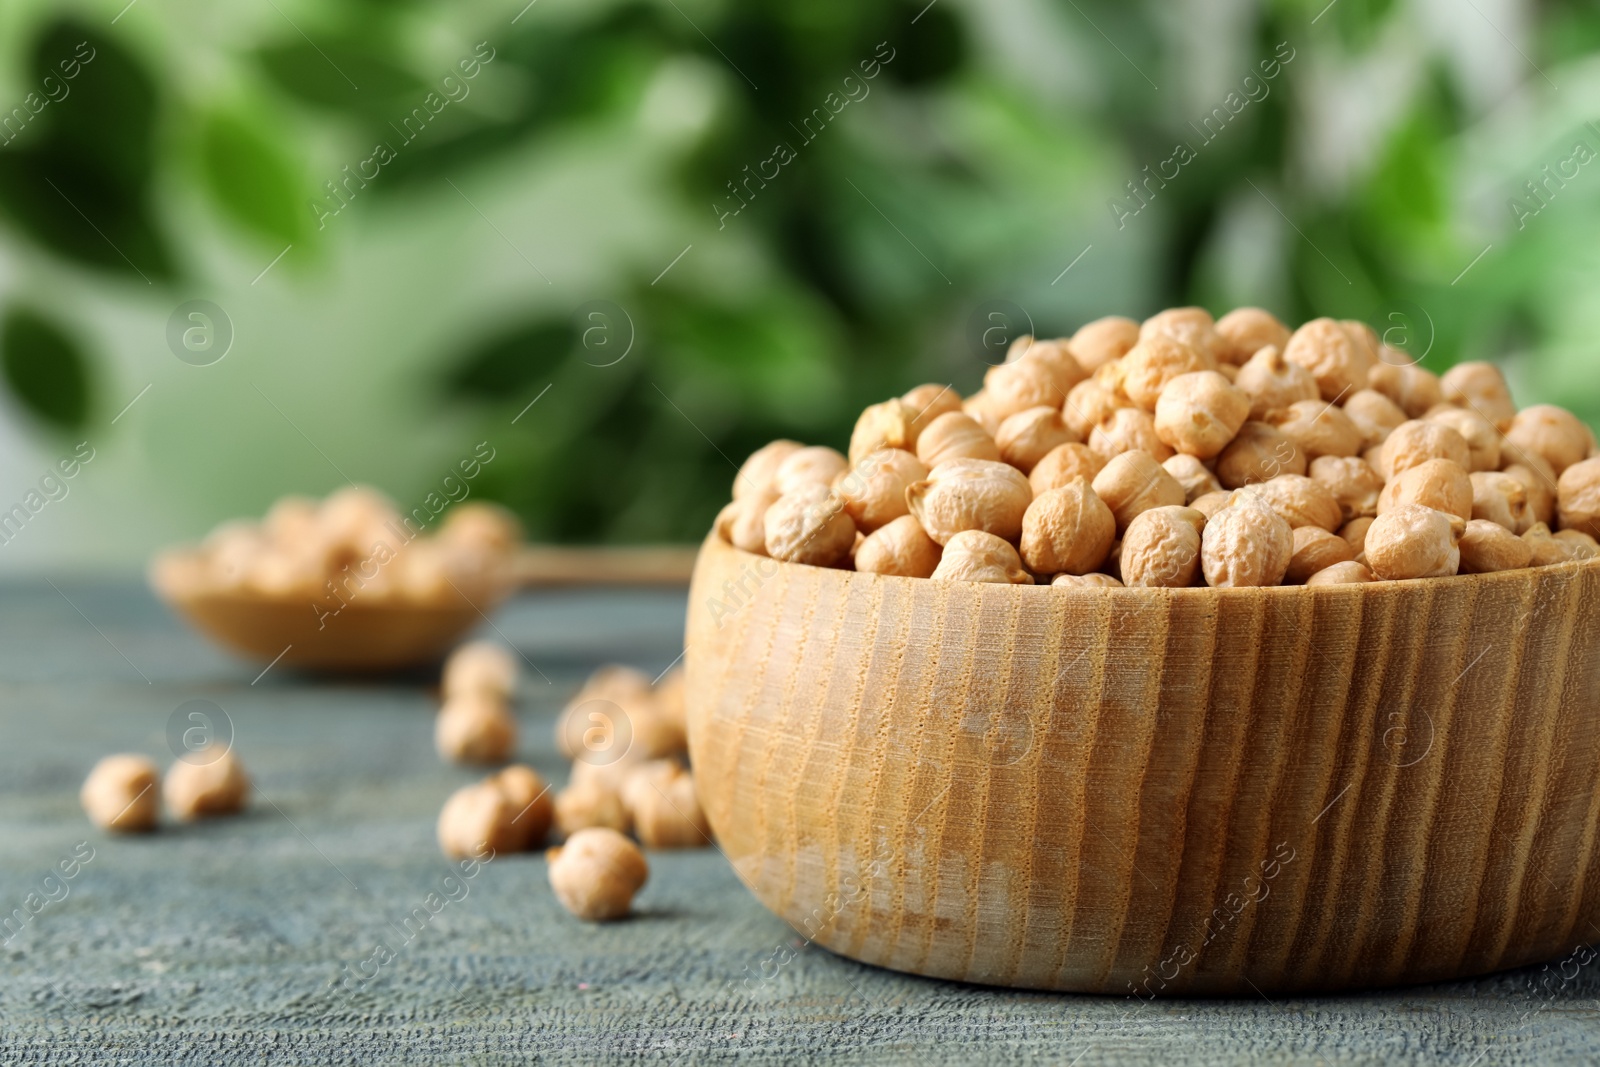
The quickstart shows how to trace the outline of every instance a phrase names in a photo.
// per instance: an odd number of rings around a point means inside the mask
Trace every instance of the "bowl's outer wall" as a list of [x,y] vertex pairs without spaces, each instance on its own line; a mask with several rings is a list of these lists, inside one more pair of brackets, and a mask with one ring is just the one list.
[[691,591],[687,661],[691,750],[703,805],[738,874],[769,908],[825,947],[865,962],[932,976],[1004,985],[1137,995],[1311,991],[1431,981],[1549,959],[1600,936],[1600,561],[1454,580],[1266,590],[1076,590],[934,582],[783,564],[740,552],[712,537],[703,548]]

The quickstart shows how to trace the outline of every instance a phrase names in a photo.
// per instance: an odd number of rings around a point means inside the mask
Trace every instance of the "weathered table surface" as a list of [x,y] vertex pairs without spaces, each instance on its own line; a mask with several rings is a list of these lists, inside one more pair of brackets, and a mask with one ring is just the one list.
[[[357,683],[308,678],[237,662],[192,636],[137,584],[13,583],[0,590],[0,913],[16,930],[0,930],[0,1063],[392,1063],[673,1060],[912,1062],[1458,1064],[1600,1063],[1600,962],[1357,997],[1156,1002],[1134,1011],[1126,1000],[1036,994],[949,984],[865,967],[810,946],[757,904],[714,849],[651,855],[652,873],[632,921],[597,927],[571,920],[550,895],[540,855],[503,857],[456,884],[433,839],[441,801],[473,773],[441,764],[432,749],[432,677]],[[522,756],[548,776],[565,777],[551,734],[557,710],[591,668],[615,659],[658,671],[680,652],[683,594],[615,591],[525,595],[502,611],[495,623],[533,665],[521,694]],[[168,720],[182,703],[199,698],[222,707],[259,789],[247,816],[114,840],[88,826],[75,797],[85,772],[101,754],[139,750],[169,764]],[[336,983],[362,966],[381,942],[396,954],[358,994],[341,995]],[[445,905],[424,925],[403,920],[450,885]],[[47,880],[59,862],[93,851],[70,880]]]

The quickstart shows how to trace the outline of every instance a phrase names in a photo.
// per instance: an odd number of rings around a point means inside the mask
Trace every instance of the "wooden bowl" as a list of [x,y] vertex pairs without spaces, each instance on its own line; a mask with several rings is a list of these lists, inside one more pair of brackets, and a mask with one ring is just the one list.
[[1482,576],[1315,588],[1140,590],[997,586],[889,577],[781,563],[741,552],[713,536],[703,544],[690,595],[687,671],[691,755],[705,812],[740,877],[771,910],[832,951],[868,963],[930,976],[1009,986],[1128,995],[1292,993],[1435,981],[1551,959],[1600,935],[1600,560]]

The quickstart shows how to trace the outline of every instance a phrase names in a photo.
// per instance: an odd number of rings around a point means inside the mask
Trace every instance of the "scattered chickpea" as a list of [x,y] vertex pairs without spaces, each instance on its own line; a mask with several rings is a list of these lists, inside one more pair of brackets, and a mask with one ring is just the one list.
[[1040,574],[1070,573],[1080,575],[1093,571],[1104,561],[1116,533],[1115,520],[1110,510],[1084,478],[1079,477],[1064,486],[1049,490],[1032,500],[1024,516],[1021,538],[1021,556],[1031,570]]
[[854,548],[856,528],[840,497],[826,485],[812,484],[781,496],[763,515],[767,554],[775,559],[824,567],[835,565]]
[[1283,474],[1305,474],[1308,468],[1307,458],[1292,441],[1275,427],[1265,422],[1247,421],[1236,436],[1217,458],[1215,472],[1223,488],[1234,489],[1265,481]]
[[732,496],[736,502],[746,497],[776,493],[777,470],[792,454],[801,450],[803,446],[797,442],[789,440],[779,440],[769,443],[750,455],[741,466],[734,480]]
[[1369,380],[1370,387],[1384,395],[1400,408],[1409,419],[1421,418],[1426,412],[1445,400],[1438,376],[1409,362],[1410,358],[1385,347],[1385,353],[1372,368]]
[[1165,333],[1148,333],[1142,330],[1140,342],[1122,359],[1122,390],[1134,403],[1147,412],[1154,412],[1161,392],[1171,380],[1183,374],[1214,369],[1214,361],[1186,343]]
[[1212,315],[1202,307],[1181,307],[1168,309],[1157,313],[1144,321],[1140,328],[1140,341],[1158,335],[1171,337],[1192,349],[1211,365],[1215,365],[1220,342]]
[[1506,442],[1521,454],[1516,456],[1517,462],[1525,462],[1528,453],[1544,459],[1557,477],[1568,467],[1586,458],[1595,442],[1587,427],[1571,413],[1553,405],[1535,405],[1515,413],[1505,434]]
[[181,759],[168,770],[163,786],[167,807],[181,820],[188,821],[203,817],[235,813],[243,809],[250,787],[250,780],[237,756],[229,748],[214,744],[193,755],[192,760]]
[[621,795],[636,834],[644,847],[654,849],[701,847],[710,841],[709,825],[696,795],[693,775],[674,760],[661,760],[642,765],[633,771],[624,784]]
[[908,514],[906,487],[929,476],[928,468],[909,452],[896,448],[882,448],[863,457],[835,481],[834,490],[843,501],[845,510],[862,533],[871,533],[895,519]]
[[928,536],[914,516],[905,515],[890,522],[866,537],[856,550],[856,570],[864,572],[922,578],[931,578],[942,555],[941,546]]
[[1253,494],[1284,518],[1292,528],[1315,526],[1331,532],[1338,529],[1343,519],[1342,507],[1331,489],[1322,483],[1303,475],[1284,474],[1242,490]]
[[1444,401],[1467,410],[1474,410],[1482,417],[1493,424],[1500,424],[1514,417],[1517,413],[1509,388],[1501,372],[1494,364],[1480,361],[1460,363],[1447,370],[1439,382]]
[[[586,828],[603,827],[625,833],[630,827],[629,817],[615,783],[596,777],[573,781],[555,797],[553,816],[556,828],[564,836],[568,837]],[[575,763],[575,768],[588,765]]]
[[1391,432],[1407,420],[1407,414],[1386,395],[1371,387],[1354,393],[1344,401],[1343,411],[1361,435],[1361,450],[1382,444]]
[[1529,566],[1533,556],[1533,546],[1504,526],[1487,520],[1473,519],[1467,522],[1459,543],[1461,573],[1488,573],[1505,570],[1520,569]]
[[1311,575],[1304,583],[1308,586],[1314,586],[1369,583],[1375,580],[1374,574],[1361,562],[1351,561],[1334,564]]
[[1030,484],[1036,496],[1050,489],[1059,487],[1078,477],[1092,480],[1104,466],[1104,461],[1085,444],[1070,443],[1058,446],[1044,456],[1029,474]]
[[1080,365],[1091,374],[1101,366],[1124,356],[1139,340],[1140,325],[1127,317],[1108,316],[1083,325],[1070,339],[1069,346]]
[[442,679],[442,692],[446,699],[474,692],[487,693],[502,699],[509,699],[515,692],[518,675],[518,666],[513,653],[503,646],[489,641],[473,641],[459,647],[451,653],[445,662]]
[[1311,462],[1308,469],[1309,477],[1328,488],[1339,503],[1344,522],[1362,516],[1376,517],[1379,499],[1385,483],[1381,477],[1360,457],[1321,456]]
[[917,412],[902,400],[896,398],[866,407],[858,418],[852,433],[847,455],[850,464],[857,464],[868,456],[885,449],[914,450],[917,431],[915,420]]
[[1387,580],[1400,580],[1453,575],[1457,573],[1461,556],[1457,541],[1465,523],[1421,504],[1403,504],[1378,516],[1368,531],[1365,542],[1365,562],[1377,577]]
[[1246,420],[1250,410],[1250,398],[1216,371],[1202,371],[1177,376],[1167,383],[1157,400],[1154,423],[1155,431],[1160,440],[1180,452],[1203,459],[1209,459],[1219,454],[1233,438]]
[[1536,521],[1531,511],[1526,487],[1518,479],[1504,472],[1473,472],[1469,477],[1472,488],[1472,519],[1494,522],[1520,535]]
[[1202,533],[1201,564],[1207,583],[1214,588],[1273,586],[1282,582],[1293,554],[1294,539],[1290,524],[1253,491],[1242,490],[1234,493],[1231,503],[1211,517]]
[[1370,370],[1376,360],[1365,338],[1355,335],[1341,323],[1329,318],[1317,318],[1296,329],[1283,349],[1286,358],[1306,368],[1315,378],[1322,400],[1337,402],[1343,396],[1367,387]]
[[1375,516],[1359,516],[1345,523],[1337,532],[1351,547],[1355,559],[1364,561],[1365,543],[1367,534],[1375,520]]
[[844,456],[834,449],[820,446],[812,446],[798,449],[786,457],[778,466],[772,487],[781,497],[815,486],[827,487],[848,468],[848,462]]
[[542,845],[554,819],[554,802],[549,786],[537,772],[525,765],[512,765],[486,780],[500,791],[507,801],[511,813],[509,848],[514,851],[522,851]]
[[143,832],[155,829],[159,816],[160,799],[158,788],[160,777],[156,765],[143,755],[121,754],[105,757],[96,764],[87,777],[80,791],[80,801],[91,821],[101,828],[119,832]]
[[1497,471],[1500,465],[1501,435],[1494,426],[1474,411],[1448,405],[1442,405],[1425,413],[1424,420],[1449,426],[1457,431],[1468,444],[1469,453],[1468,472]]
[[518,850],[521,833],[511,822],[517,813],[505,792],[491,781],[483,781],[462,787],[449,797],[441,810],[436,829],[438,842],[445,855],[454,858],[491,855]]
[[1017,584],[1033,584],[1033,578],[1024,567],[1016,548],[1001,538],[980,530],[967,530],[953,536],[944,547],[941,559],[932,576],[934,580],[964,581],[979,583]]
[[637,846],[615,830],[596,827],[577,831],[563,846],[547,850],[550,885],[563,906],[576,917],[590,921],[606,921],[621,918],[629,913],[633,897],[648,879],[648,864]]
[[1287,343],[1291,335],[1289,329],[1272,314],[1259,308],[1241,307],[1229,312],[1215,323],[1215,333],[1217,337],[1216,358],[1224,364],[1243,365],[1264,347],[1273,346],[1281,350]]
[[516,744],[517,726],[502,697],[482,691],[468,691],[447,699],[435,721],[435,742],[441,757],[454,762],[493,763],[505,761]]
[[1432,459],[1407,469],[1386,484],[1379,500],[1379,515],[1405,504],[1420,504],[1460,518],[1463,522],[1471,518],[1473,501],[1472,483],[1466,471],[1450,460]]
[[1268,416],[1267,420],[1292,441],[1308,459],[1326,455],[1348,457],[1360,454],[1363,435],[1342,409],[1320,400],[1297,402]]
[[1019,471],[1003,463],[972,459],[949,460],[932,469],[926,479],[914,483],[905,490],[910,511],[934,541],[948,545],[952,537],[963,531],[980,530],[1014,543],[1020,537],[1024,514],[1033,498],[1032,487]]
[[1186,495],[1182,486],[1146,451],[1129,451],[1112,458],[1093,480],[1092,488],[1115,516],[1117,532],[1121,533],[1140,512],[1156,507],[1186,504]]
[[1078,439],[1086,439],[1096,427],[1122,405],[1117,396],[1098,381],[1091,379],[1076,384],[1068,393],[1062,406],[1063,421]]
[[1558,514],[1561,527],[1565,530],[1576,530],[1594,536],[1600,536],[1600,458],[1589,458],[1570,465],[1562,473],[1558,482]]
[[1092,431],[1088,439],[1088,447],[1104,461],[1124,452],[1137,450],[1146,452],[1158,460],[1163,460],[1173,454],[1172,448],[1160,437],[1152,414],[1137,408],[1127,407],[1118,409]]
[[1320,395],[1315,378],[1302,366],[1286,359],[1279,346],[1273,345],[1257,351],[1240,367],[1234,384],[1251,398],[1249,419],[1264,420],[1273,412],[1304,400],[1317,400]]
[[1011,416],[1001,424],[995,438],[1002,460],[1028,475],[1042,458],[1060,445],[1079,442],[1079,438],[1064,422],[1059,406],[1031,408]]
[[918,460],[931,469],[943,463],[958,459],[976,459],[996,462],[1000,461],[1000,451],[991,434],[967,414],[960,412],[947,412],[934,420],[919,436],[916,453]]
[[1388,480],[1392,480],[1409,468],[1433,459],[1447,459],[1466,471],[1470,466],[1470,450],[1465,439],[1453,428],[1441,423],[1421,420],[1411,420],[1394,429],[1382,447],[1381,463],[1375,467]]
[[1124,584],[1129,587],[1147,587],[1183,588],[1193,584],[1200,569],[1202,532],[1208,521],[1203,513],[1185,506],[1166,506],[1147,510],[1136,516],[1128,526],[1119,555],[1119,566]]
[[1337,534],[1316,526],[1302,526],[1293,530],[1293,550],[1284,581],[1290,584],[1305,584],[1313,576],[1335,565],[1354,561],[1354,553],[1349,543]]
[[1222,487],[1210,469],[1199,459],[1194,456],[1180,452],[1163,461],[1162,466],[1183,487],[1187,499],[1191,501],[1205,494],[1221,491]]

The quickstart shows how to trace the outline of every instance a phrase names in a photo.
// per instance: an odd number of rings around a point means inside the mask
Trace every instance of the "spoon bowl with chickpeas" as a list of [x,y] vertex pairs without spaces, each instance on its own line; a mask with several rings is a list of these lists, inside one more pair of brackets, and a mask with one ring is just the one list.
[[689,742],[703,811],[738,874],[767,906],[833,952],[897,970],[987,984],[1121,995],[1274,995],[1431,982],[1553,959],[1589,940],[1600,921],[1600,455],[1591,429],[1550,404],[1518,409],[1493,363],[1463,363],[1435,375],[1357,322],[1320,318],[1292,330],[1265,310],[1176,308],[1139,322],[1110,316],[1056,341],[1022,338],[972,397],[935,382],[865,410],[845,452],[779,440],[750,456],[700,554],[690,598],[686,664]]

